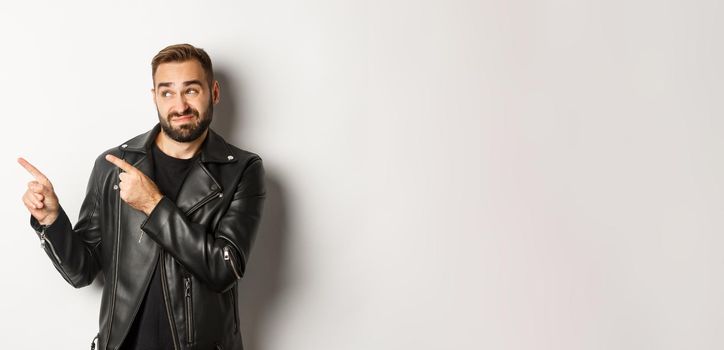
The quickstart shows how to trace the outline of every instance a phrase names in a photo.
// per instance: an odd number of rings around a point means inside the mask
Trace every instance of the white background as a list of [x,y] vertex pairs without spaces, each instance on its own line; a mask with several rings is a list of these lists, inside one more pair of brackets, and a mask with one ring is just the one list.
[[29,214],[20,199],[30,177],[15,161],[22,155],[48,175],[74,224],[94,159],[99,153],[151,128],[158,121],[151,97],[150,59],[167,44],[188,42],[209,51],[222,86],[222,101],[211,126],[233,144],[260,154],[267,168],[269,193],[264,221],[242,287],[242,330],[247,350],[361,349],[724,349],[724,243],[723,34],[723,2],[670,0],[356,1],[309,0],[305,1],[130,1],[121,6],[94,1],[3,2],[0,6],[0,65],[2,209],[6,229],[0,239],[0,349],[86,349],[97,329],[100,284],[75,290],[55,271],[29,225]]

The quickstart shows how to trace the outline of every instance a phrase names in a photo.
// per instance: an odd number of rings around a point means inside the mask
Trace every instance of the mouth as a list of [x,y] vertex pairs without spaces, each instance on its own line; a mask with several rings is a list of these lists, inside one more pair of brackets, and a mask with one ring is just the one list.
[[178,122],[183,122],[188,121],[194,118],[194,115],[192,114],[187,114],[189,115],[185,115],[174,117],[170,120],[173,122],[173,121]]

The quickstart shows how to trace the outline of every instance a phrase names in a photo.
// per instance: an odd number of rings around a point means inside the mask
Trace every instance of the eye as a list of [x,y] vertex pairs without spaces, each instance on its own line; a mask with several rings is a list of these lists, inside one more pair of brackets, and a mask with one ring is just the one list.
[[191,88],[193,89],[187,89],[187,94],[192,95],[197,95],[199,90]]
[[172,96],[172,92],[167,90],[163,91],[161,91],[160,95],[163,97],[168,97]]

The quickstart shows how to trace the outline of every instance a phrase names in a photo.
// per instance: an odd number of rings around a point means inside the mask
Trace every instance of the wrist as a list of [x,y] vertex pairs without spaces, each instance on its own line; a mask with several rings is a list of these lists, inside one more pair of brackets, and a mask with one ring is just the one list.
[[52,215],[49,215],[41,221],[42,220],[38,220],[38,221],[41,225],[46,226],[46,227],[51,225],[57,220],[58,216],[57,212],[56,214]]
[[163,196],[159,194],[152,196],[152,198],[149,203],[146,207],[144,211],[144,212],[147,216],[151,214],[151,213],[155,208],[161,200]]

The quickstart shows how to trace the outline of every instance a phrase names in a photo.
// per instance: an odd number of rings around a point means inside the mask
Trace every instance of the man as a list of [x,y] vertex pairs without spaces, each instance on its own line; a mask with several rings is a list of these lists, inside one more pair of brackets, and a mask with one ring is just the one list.
[[100,311],[98,343],[100,349],[204,349],[242,349],[237,308],[237,281],[243,274],[261,215],[265,195],[263,166],[259,156],[228,144],[209,127],[213,114],[213,106],[219,102],[220,87],[213,75],[211,60],[204,50],[186,44],[166,46],[152,60],[153,98],[160,122],[152,129],[102,153],[95,161],[81,207],[78,221],[73,228],[60,203],[50,181],[39,170],[22,158],[17,161],[34,176],[22,198],[31,215],[30,221],[51,261],[66,281],[77,288],[89,285],[101,270],[105,277]]

